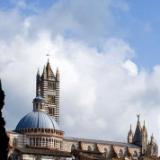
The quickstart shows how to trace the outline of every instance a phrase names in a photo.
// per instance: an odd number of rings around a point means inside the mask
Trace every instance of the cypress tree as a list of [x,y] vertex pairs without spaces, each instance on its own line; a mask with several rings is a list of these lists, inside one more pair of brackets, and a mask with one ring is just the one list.
[[5,121],[2,115],[2,110],[4,105],[4,101],[5,95],[3,89],[2,91],[1,79],[0,82],[0,160],[7,160],[8,154],[8,147],[9,139],[6,133],[5,126]]

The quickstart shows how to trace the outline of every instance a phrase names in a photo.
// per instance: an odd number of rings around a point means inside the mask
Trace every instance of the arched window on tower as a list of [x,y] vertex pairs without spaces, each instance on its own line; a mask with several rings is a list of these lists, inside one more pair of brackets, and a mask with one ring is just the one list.
[[55,113],[55,108],[48,108],[49,112],[50,115],[54,115]]
[[53,104],[55,104],[55,96],[51,95],[48,95],[48,103]]
[[53,90],[55,89],[55,83],[54,82],[50,82],[49,80],[48,85],[48,89]]

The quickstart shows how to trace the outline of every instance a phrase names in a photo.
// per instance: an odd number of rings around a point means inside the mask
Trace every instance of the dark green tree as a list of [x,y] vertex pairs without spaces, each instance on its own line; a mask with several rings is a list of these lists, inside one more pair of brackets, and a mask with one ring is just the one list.
[[2,115],[2,110],[4,105],[4,101],[5,95],[3,89],[2,91],[1,79],[0,82],[0,160],[7,160],[8,154],[8,147],[9,139],[6,133],[5,126],[5,121]]

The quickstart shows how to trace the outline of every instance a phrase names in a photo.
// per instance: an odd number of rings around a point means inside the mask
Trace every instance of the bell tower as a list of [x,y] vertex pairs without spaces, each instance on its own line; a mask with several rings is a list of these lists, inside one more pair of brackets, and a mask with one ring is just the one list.
[[41,96],[44,100],[43,111],[47,113],[48,115],[53,116],[59,125],[59,83],[60,77],[58,69],[57,70],[55,75],[54,72],[52,70],[49,60],[48,61],[46,66],[44,66],[42,75],[40,75],[39,71],[37,72],[36,85],[36,96]]

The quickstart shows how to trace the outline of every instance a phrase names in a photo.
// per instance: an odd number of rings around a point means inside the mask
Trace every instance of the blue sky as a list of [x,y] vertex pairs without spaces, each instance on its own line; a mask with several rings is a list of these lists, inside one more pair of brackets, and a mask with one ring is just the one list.
[[35,76],[38,68],[42,71],[43,65],[47,62],[46,54],[50,53],[50,60],[54,71],[59,66],[61,78],[61,97],[60,101],[61,107],[61,125],[67,136],[74,136],[120,140],[126,140],[126,136],[131,122],[135,127],[136,119],[136,115],[140,113],[148,126],[150,136],[154,132],[160,143],[160,120],[159,116],[160,110],[160,87],[159,83],[160,79],[160,61],[159,57],[160,47],[159,43],[160,39],[159,35],[160,29],[159,4],[158,0],[149,1],[141,0],[36,0],[0,0],[0,74],[6,95],[6,105],[4,112],[8,129],[14,129],[20,118],[32,110],[32,101],[35,95]]

